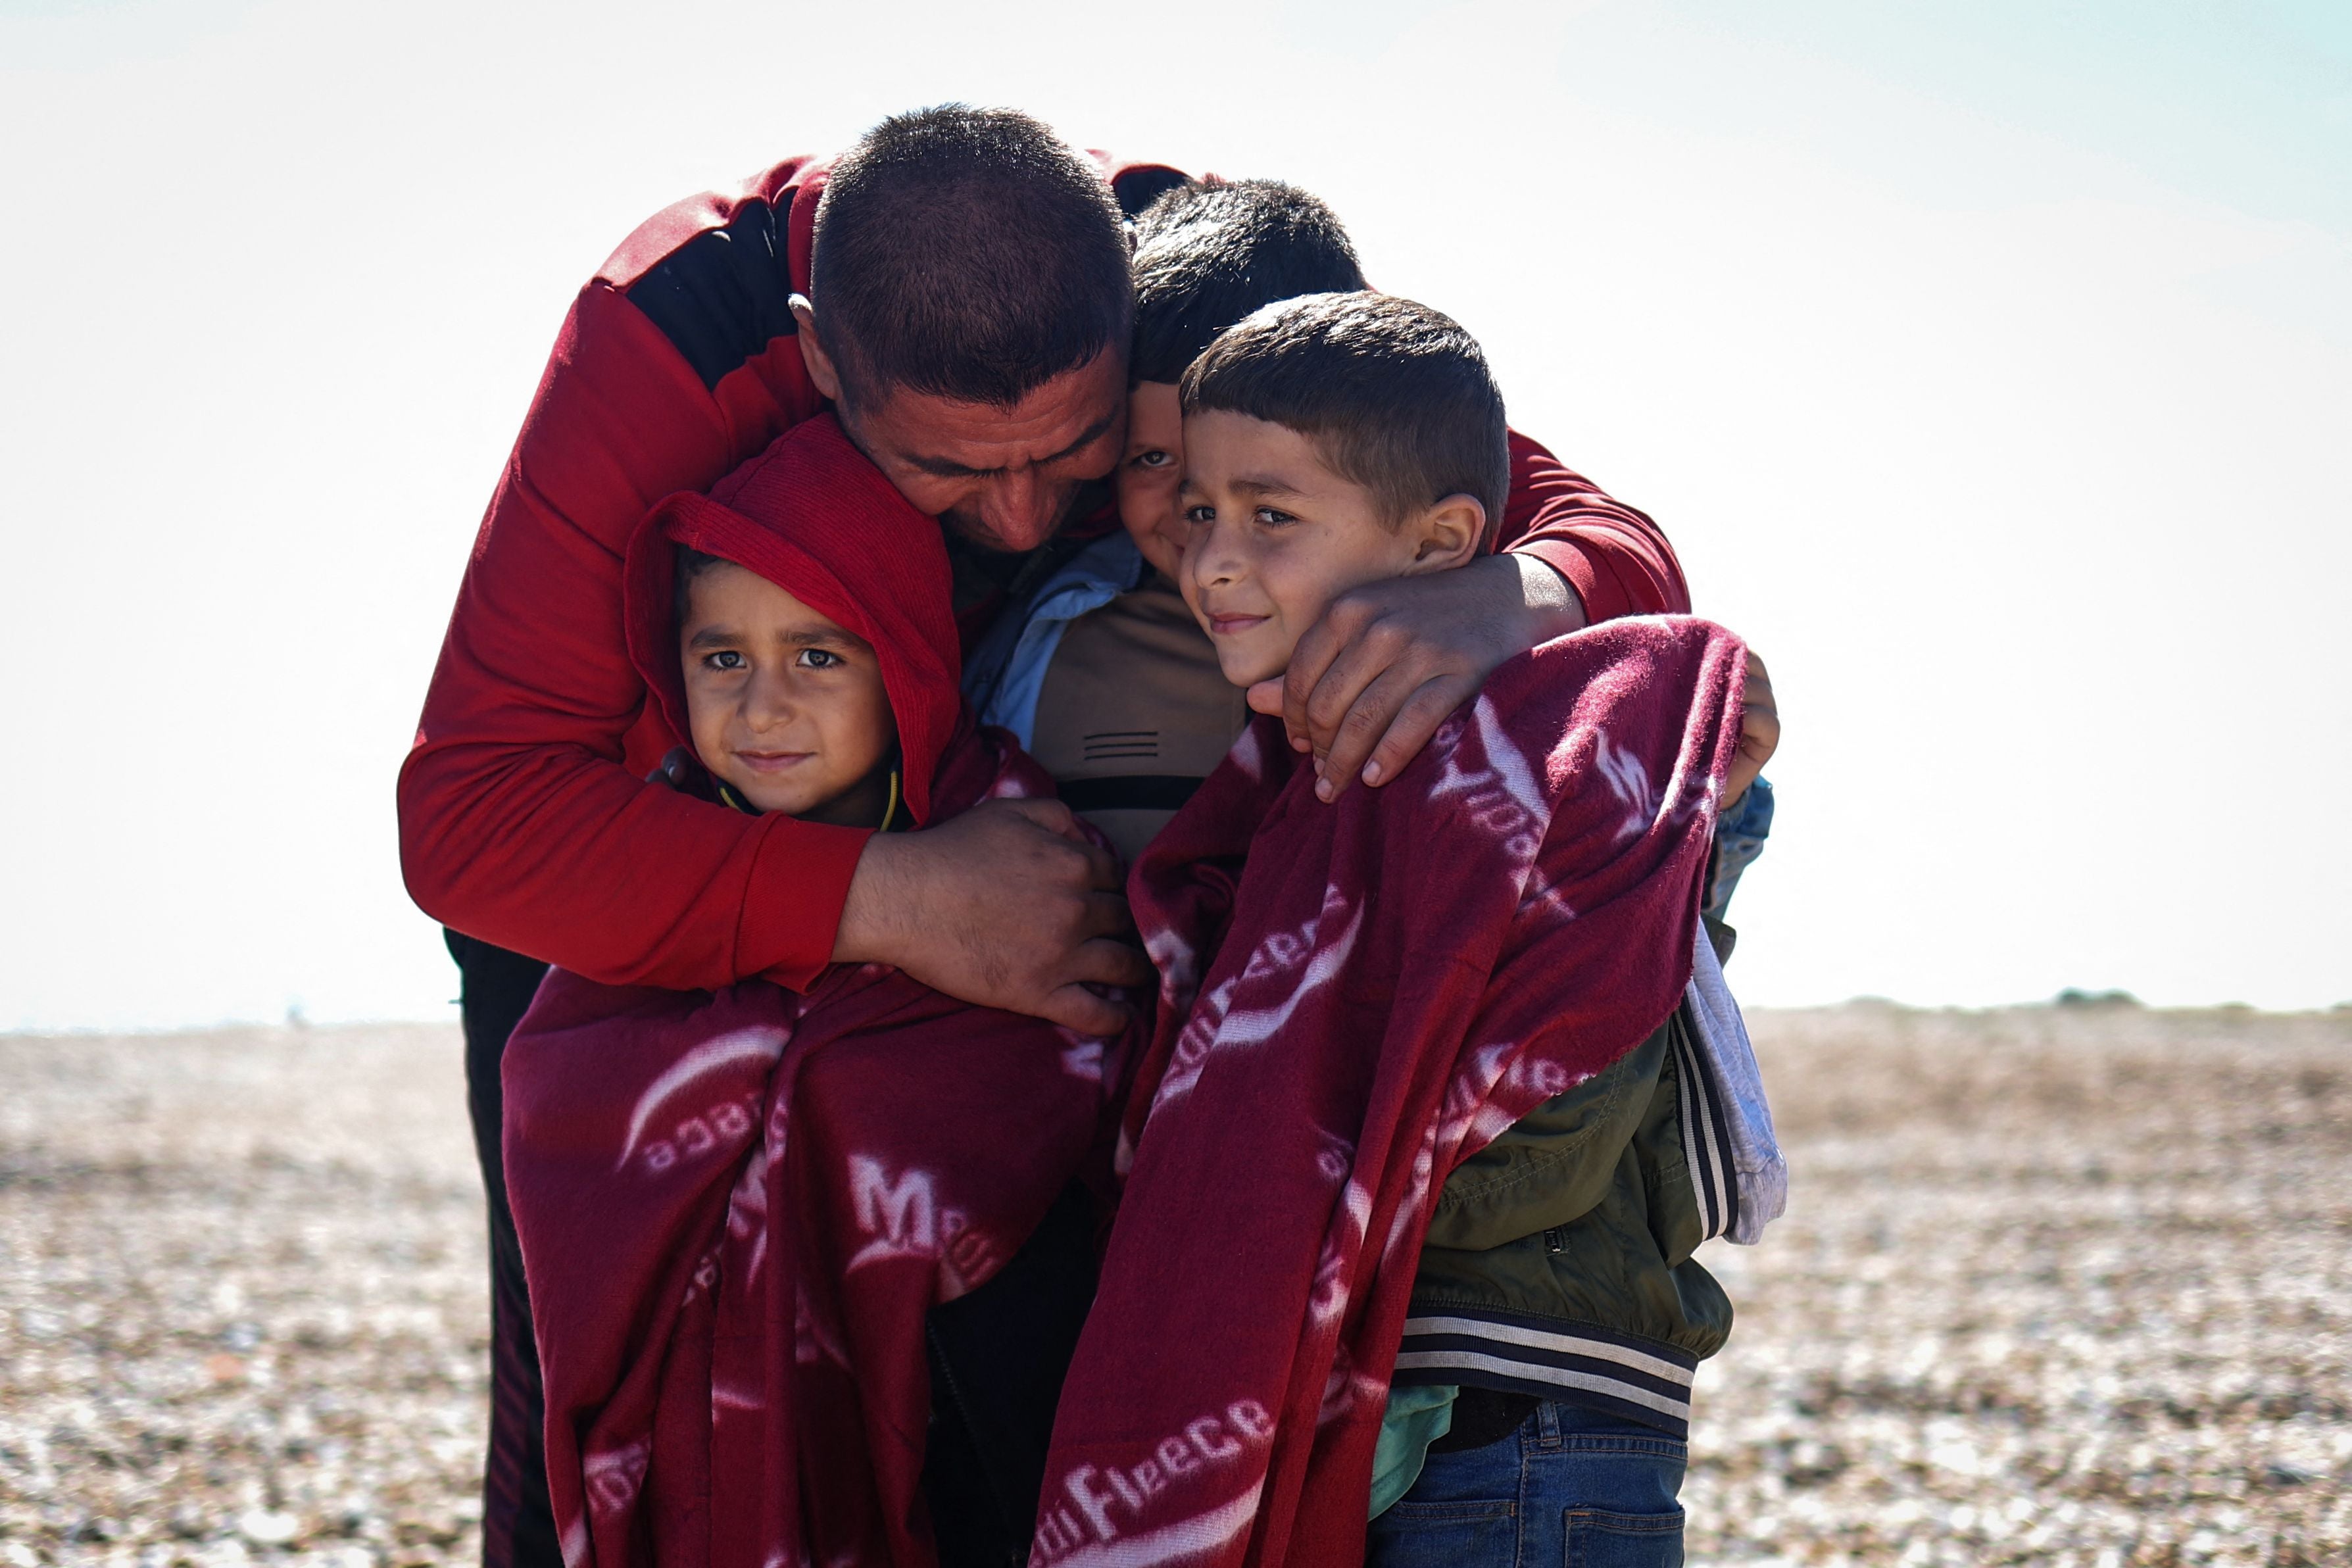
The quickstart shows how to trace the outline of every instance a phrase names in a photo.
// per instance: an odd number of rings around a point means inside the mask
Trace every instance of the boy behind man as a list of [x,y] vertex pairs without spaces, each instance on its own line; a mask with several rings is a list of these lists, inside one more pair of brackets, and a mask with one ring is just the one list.
[[1135,222],[1136,324],[1129,366],[1128,440],[1114,474],[1123,530],[1089,544],[1038,589],[1025,614],[1007,616],[971,659],[965,686],[983,721],[1008,729],[1056,781],[1063,801],[1106,835],[1129,864],[1219,763],[1250,718],[1243,694],[1228,684],[1172,580],[1182,542],[1174,504],[1183,458],[1177,384],[1192,360],[1221,331],[1264,304],[1295,296],[1365,288],[1353,248],[1336,216],[1312,195],[1273,180],[1185,183],[1160,195]]
[[[1624,1563],[1678,1563],[1690,1373],[1725,1341],[1730,1306],[1691,1251],[1742,1216],[1748,1239],[1769,1214],[1701,1198],[1702,1133],[1728,1113],[1676,1002],[1694,969],[1712,970],[1696,920],[1714,805],[1738,737],[1737,644],[1693,622],[1597,630],[1534,655],[1592,664],[1588,683],[1498,670],[1467,731],[1459,725],[1379,799],[1292,805],[1322,781],[1255,731],[1141,859],[1130,894],[1165,980],[1161,1027],[1128,1114],[1135,1169],[1098,1300],[1064,1403],[1039,1550],[1045,1561],[1134,1529],[1223,1536],[1215,1561],[1348,1561],[1367,1510],[1373,1563],[1559,1561],[1608,1543]],[[1181,591],[1235,687],[1274,677],[1334,597],[1366,582],[1460,567],[1491,547],[1511,465],[1501,401],[1475,344],[1448,319],[1411,302],[1357,292],[1272,305],[1218,338],[1184,374]],[[1217,1387],[1223,1425],[1123,1462],[1113,1382],[1197,1399]],[[1204,1304],[1170,1278],[1188,1217],[1238,1259],[1228,1304]],[[1270,1146],[1241,1210],[1193,1207],[1238,1142]],[[1151,1347],[1230,1361],[1240,1381],[1217,1386]],[[1421,1259],[1410,1284],[1382,1259],[1410,1241]],[[1216,1493],[1221,1466],[1236,1489],[1186,1520],[1175,1513]],[[1317,1258],[1312,1242],[1344,1176],[1346,1191]]]

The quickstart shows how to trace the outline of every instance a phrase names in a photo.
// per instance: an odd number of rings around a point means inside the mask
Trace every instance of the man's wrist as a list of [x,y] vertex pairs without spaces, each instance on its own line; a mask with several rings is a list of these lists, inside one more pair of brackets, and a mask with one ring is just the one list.
[[1530,648],[1583,628],[1590,623],[1581,598],[1565,574],[1531,552],[1508,552],[1496,558],[1515,570],[1520,591],[1524,647]]
[[876,833],[868,839],[858,860],[836,930],[832,961],[843,963],[895,963],[898,933],[897,917],[906,908],[903,853],[908,847],[908,836]]

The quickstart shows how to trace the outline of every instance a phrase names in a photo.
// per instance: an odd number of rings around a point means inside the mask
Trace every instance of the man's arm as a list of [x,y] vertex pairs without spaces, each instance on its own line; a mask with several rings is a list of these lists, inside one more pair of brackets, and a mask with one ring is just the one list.
[[1251,689],[1251,707],[1283,716],[1294,747],[1317,753],[1322,798],[1332,799],[1357,778],[1374,784],[1393,776],[1421,751],[1448,713],[1475,693],[1493,668],[1508,658],[1597,620],[1634,614],[1688,612],[1688,595],[1674,550],[1650,518],[1609,498],[1537,443],[1514,432],[1510,437],[1511,488],[1499,530],[1505,552],[1456,571],[1374,584],[1340,596],[1300,641],[1286,676]]
[[863,847],[863,835],[780,819],[747,818],[639,782],[622,763],[645,694],[622,641],[620,554],[629,529],[663,493],[711,484],[792,413],[770,399],[766,419],[740,429],[665,333],[617,288],[600,279],[576,300],[477,540],[399,790],[403,863],[412,894],[428,913],[468,933],[606,981],[705,989],[769,969],[812,974],[828,957],[827,904],[837,910]]
[[[892,963],[949,994],[1095,1031],[1115,1027],[1123,1012],[1083,987],[1138,981],[1141,960],[1108,939],[1123,922],[1116,866],[1068,837],[1046,803],[989,803],[945,828],[870,843],[867,834],[774,817],[749,818],[640,783],[624,761],[645,696],[621,637],[620,559],[628,532],[655,500],[677,489],[703,489],[819,405],[792,337],[767,334],[789,312],[767,311],[739,269],[786,234],[793,160],[731,196],[698,198],[660,215],[630,237],[573,306],[477,542],[399,790],[402,865],[413,897],[429,914],[461,931],[604,981],[707,989],[757,973],[801,985],[834,958]],[[716,242],[714,229],[759,226],[758,244]],[[791,225],[794,264],[804,266],[805,223]],[[698,279],[698,266],[730,268],[731,279]]]
[[1575,593],[1586,624],[1636,615],[1690,612],[1691,604],[1679,562],[1664,534],[1646,514],[1616,501],[1533,440],[1514,431],[1509,437],[1513,469],[1498,540],[1507,552],[1536,558],[1560,574]]

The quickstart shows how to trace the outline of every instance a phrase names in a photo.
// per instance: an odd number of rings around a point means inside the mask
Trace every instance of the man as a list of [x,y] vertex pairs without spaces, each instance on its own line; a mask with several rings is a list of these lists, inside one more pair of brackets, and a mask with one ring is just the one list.
[[[968,639],[1108,518],[1103,480],[1123,450],[1131,297],[1122,219],[1181,177],[1166,167],[1081,158],[1024,115],[950,106],[886,121],[833,163],[788,159],[733,193],[680,203],[634,233],[576,299],[475,546],[399,792],[404,870],[417,903],[447,925],[461,970],[473,1118],[490,1203],[496,1365],[485,1557],[551,1562],[528,1308],[499,1161],[499,1055],[546,961],[598,980],[702,990],[755,974],[801,985],[830,962],[887,963],[955,997],[1107,1032],[1123,1015],[1092,987],[1142,983],[1149,968],[1129,945],[1118,870],[1052,802],[992,802],[936,830],[887,837],[773,816],[749,819],[639,782],[656,759],[642,688],[621,640],[619,552],[629,529],[665,493],[706,487],[791,426],[827,407],[898,489],[947,531]],[[1678,566],[1653,524],[1555,466],[1528,478],[1537,522],[1517,550],[1459,571],[1345,595],[1301,645],[1278,700],[1291,732],[1342,784],[1371,763],[1391,777],[1499,661],[1603,615],[1686,607]]]

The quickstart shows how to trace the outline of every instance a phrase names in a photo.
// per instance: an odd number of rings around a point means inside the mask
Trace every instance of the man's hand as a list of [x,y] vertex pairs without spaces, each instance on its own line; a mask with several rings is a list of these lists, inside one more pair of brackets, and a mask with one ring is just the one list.
[[1086,987],[1147,984],[1154,973],[1143,954],[1116,939],[1131,928],[1116,858],[1086,840],[1069,809],[1055,800],[988,801],[933,829],[871,837],[861,858],[841,918],[834,955],[835,962],[887,963],[950,997],[1037,1016],[1084,1034],[1109,1034],[1124,1025],[1128,1008]]
[[1395,776],[1419,753],[1448,714],[1475,693],[1494,668],[1507,658],[1586,625],[1582,604],[1562,576],[1533,557],[1506,553],[1479,560],[1457,570],[1375,583],[1340,595],[1299,641],[1285,676],[1250,688],[1248,704],[1258,712],[1282,715],[1294,748],[1316,753],[1319,798],[1333,801],[1356,777],[1374,785]]
[[1727,810],[1738,803],[1776,751],[1780,736],[1780,722],[1769,677],[1762,659],[1751,650],[1748,651],[1739,744],[1726,779],[1720,809]]

